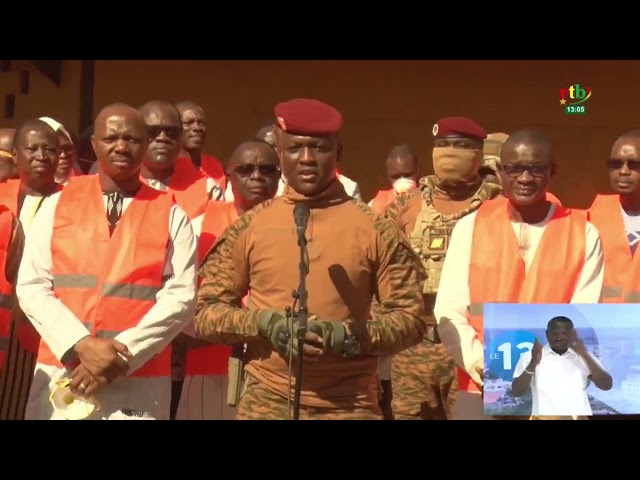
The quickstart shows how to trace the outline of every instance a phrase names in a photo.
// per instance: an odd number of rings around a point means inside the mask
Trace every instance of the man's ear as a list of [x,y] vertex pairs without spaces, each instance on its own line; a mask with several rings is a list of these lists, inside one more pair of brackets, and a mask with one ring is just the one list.
[[550,178],[553,178],[557,171],[557,165],[555,162],[551,164],[550,169]]
[[12,155],[12,159],[15,166],[17,167],[17,150],[16,148],[12,148],[12,152],[11,150]]

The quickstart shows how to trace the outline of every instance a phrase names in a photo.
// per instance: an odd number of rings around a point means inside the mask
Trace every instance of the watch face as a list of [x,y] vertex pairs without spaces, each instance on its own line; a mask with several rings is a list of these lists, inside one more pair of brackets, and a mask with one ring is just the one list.
[[350,356],[354,356],[358,354],[360,349],[360,344],[356,337],[353,336],[346,339],[344,349],[345,355]]

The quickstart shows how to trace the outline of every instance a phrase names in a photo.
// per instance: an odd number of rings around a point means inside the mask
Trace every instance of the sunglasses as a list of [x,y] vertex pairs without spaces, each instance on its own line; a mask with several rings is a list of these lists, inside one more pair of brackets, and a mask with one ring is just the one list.
[[543,177],[549,171],[550,167],[549,165],[501,165],[502,170],[510,177],[516,178],[522,175],[526,171],[530,173],[534,177]]
[[627,160],[613,159],[609,159],[606,163],[608,168],[612,170],[620,170],[626,165],[629,170],[636,171],[640,171],[640,160]]
[[174,126],[149,126],[148,129],[149,139],[155,139],[160,136],[163,131],[166,136],[172,139],[179,139],[182,133],[182,128]]
[[263,176],[272,176],[280,174],[280,168],[276,165],[268,165],[245,164],[234,167],[234,171],[241,176],[249,176],[253,174],[256,170]]

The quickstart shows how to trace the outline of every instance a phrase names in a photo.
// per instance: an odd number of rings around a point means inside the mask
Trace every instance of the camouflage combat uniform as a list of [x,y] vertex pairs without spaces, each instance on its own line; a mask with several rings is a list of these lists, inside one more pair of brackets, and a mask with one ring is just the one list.
[[[407,240],[390,220],[375,213],[362,202],[348,197],[339,182],[334,182],[320,197],[331,208],[313,208],[313,234],[309,240],[309,256],[312,263],[307,279],[310,313],[331,318],[346,325],[360,341],[360,354],[346,359],[337,354],[328,352],[317,362],[305,362],[302,384],[300,419],[383,419],[377,400],[377,383],[376,372],[378,355],[391,356],[420,342],[426,331],[425,313],[420,290],[426,278],[423,266]],[[275,350],[272,341],[259,332],[260,319],[272,309],[280,311],[291,302],[291,291],[287,286],[299,281],[298,261],[285,262],[297,241],[291,228],[293,204],[289,199],[284,196],[264,202],[242,216],[220,236],[198,271],[204,277],[198,293],[198,305],[195,315],[195,328],[199,337],[215,343],[247,342],[244,371],[245,377],[236,414],[236,419],[289,419],[294,407],[287,397],[293,393],[295,378],[290,385],[288,358]],[[383,306],[380,315],[369,319],[369,308],[373,290]],[[247,308],[238,307],[251,284],[251,301]],[[334,275],[332,267],[336,264],[343,268]],[[341,242],[342,249],[333,251],[337,241]]]
[[428,175],[420,180],[418,189],[401,196],[387,208],[387,216],[398,223],[399,218],[409,202],[416,196],[421,196],[422,207],[410,235],[410,242],[413,249],[420,256],[428,275],[423,291],[430,326],[426,336],[421,344],[395,355],[392,360],[391,381],[393,388],[392,408],[395,420],[443,420],[452,418],[453,409],[457,385],[455,362],[442,345],[436,331],[436,324],[433,312],[441,271],[452,230],[459,219],[478,209],[483,202],[498,195],[501,189],[494,184],[482,183],[471,200],[471,204],[462,211],[449,215],[443,215],[435,210],[432,200],[432,194],[437,184],[437,177]]

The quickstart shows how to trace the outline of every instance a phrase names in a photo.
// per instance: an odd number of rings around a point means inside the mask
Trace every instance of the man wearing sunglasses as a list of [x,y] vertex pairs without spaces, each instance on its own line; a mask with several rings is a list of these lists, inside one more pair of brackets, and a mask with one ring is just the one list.
[[475,212],[461,219],[454,228],[441,276],[435,311],[439,335],[457,363],[459,387],[453,419],[491,419],[483,414],[482,392],[484,381],[483,303],[598,303],[603,279],[603,255],[598,231],[581,212],[570,210],[547,200],[546,193],[557,167],[551,142],[545,134],[535,130],[525,129],[513,133],[503,145],[498,166],[504,196],[486,202]]
[[[601,299],[601,303],[640,303],[640,263],[635,255],[640,239],[640,130],[634,130],[626,133],[616,140],[612,148],[610,157],[606,162],[610,183],[614,194],[598,194],[588,210],[588,219],[598,228],[601,237],[605,261],[605,273]],[[621,419],[640,420],[640,415],[593,416],[597,420]]]
[[[235,150],[228,161],[227,177],[235,193],[233,202],[210,202],[204,215],[197,217],[192,223],[195,232],[200,232],[198,241],[199,263],[201,263],[217,239],[244,213],[275,196],[280,176],[279,159],[273,147],[261,139],[253,139],[242,143]],[[232,389],[242,387],[229,382],[229,369],[230,347],[223,345],[212,345],[208,342],[193,338],[195,332],[189,333],[193,336],[181,335],[180,339],[186,344],[187,352],[184,384],[176,417],[177,420],[229,420],[235,418],[235,410],[227,404],[227,391],[230,384]],[[247,305],[247,296],[243,300],[243,306]]]
[[[204,213],[210,200],[219,200],[222,196],[223,192],[213,178],[207,176],[195,167],[188,158],[179,156],[181,151],[183,139],[183,128],[180,113],[174,105],[163,101],[151,101],[139,108],[148,129],[149,145],[141,167],[141,177],[147,185],[157,190],[173,194],[176,204],[184,210],[190,220]],[[172,343],[172,384],[171,418],[173,418],[178,404],[184,376],[184,367],[186,352],[178,339]]]
[[[237,419],[292,419],[295,372],[290,371],[301,357],[305,360],[301,385],[300,419],[382,419],[377,396],[377,356],[392,355],[421,341],[426,330],[424,307],[421,294],[424,270],[402,233],[388,220],[376,214],[362,202],[349,196],[336,174],[341,147],[339,135],[343,117],[334,107],[313,99],[295,99],[276,105],[273,133],[281,167],[288,181],[283,195],[263,203],[241,217],[217,241],[200,267],[201,281],[194,327],[201,338],[227,344],[246,342],[244,383],[237,410]],[[300,243],[307,246],[306,252],[309,325],[302,351],[298,351],[298,324],[295,320],[291,329],[286,313],[288,306],[295,306],[292,291],[299,286]],[[371,319],[370,308],[374,294],[383,308]],[[294,216],[308,208],[308,216],[295,222]],[[247,308],[241,308],[242,300],[251,289]]]
[[160,191],[169,191],[174,195],[176,202],[187,214],[190,220],[204,213],[209,200],[218,200],[222,198],[223,191],[213,178],[207,176],[196,168],[188,158],[180,157],[182,142],[182,124],[180,115],[177,109],[171,103],[160,101],[152,101],[140,107],[139,111],[143,116],[148,127],[150,143],[141,170],[141,174],[148,185]]
[[613,145],[610,158],[606,162],[610,183],[614,194],[598,194],[588,211],[588,218],[599,230],[602,241],[605,259],[605,276],[601,303],[640,303],[640,286],[632,273],[640,270],[640,256],[635,256],[637,247],[640,242],[640,129],[623,134]]

